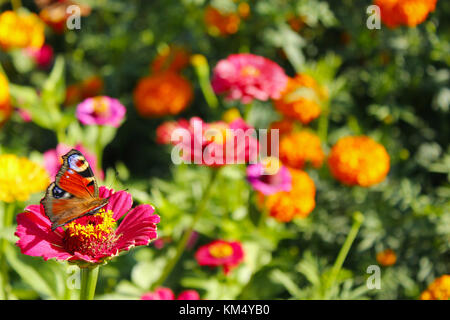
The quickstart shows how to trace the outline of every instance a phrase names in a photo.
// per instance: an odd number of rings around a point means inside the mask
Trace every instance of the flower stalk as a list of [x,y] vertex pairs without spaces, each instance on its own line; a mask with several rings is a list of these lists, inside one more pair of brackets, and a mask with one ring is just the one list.
[[206,59],[203,55],[197,54],[192,56],[191,62],[194,67],[199,80],[200,87],[205,97],[207,103],[211,109],[216,109],[219,103],[217,98],[211,86],[209,75],[210,70],[208,63]]
[[[9,295],[10,287],[9,283],[8,266],[4,252],[6,251],[6,247],[8,244],[8,240],[4,239],[0,239],[0,287],[1,287],[0,294],[0,299],[7,300]],[[15,202],[9,203],[3,202],[2,214],[0,217],[0,229],[5,229],[11,226],[13,222],[14,213],[15,207]]]
[[210,179],[200,200],[195,214],[188,229],[184,233],[177,245],[175,254],[167,263],[161,275],[158,280],[153,283],[152,288],[153,289],[157,288],[163,285],[164,282],[170,274],[177,263],[181,257],[195,228],[197,222],[205,209],[211,194],[212,187],[218,175],[219,169],[213,169],[211,174]]
[[326,284],[326,291],[331,290],[334,286],[338,275],[340,271],[352,245],[356,237],[363,222],[364,218],[363,214],[357,210],[353,215],[353,224],[342,247],[341,248],[333,266],[330,275]]
[[100,266],[96,265],[94,267],[90,267],[80,268],[81,274],[81,281],[80,300],[93,300],[94,298],[97,281],[98,279],[99,267]]

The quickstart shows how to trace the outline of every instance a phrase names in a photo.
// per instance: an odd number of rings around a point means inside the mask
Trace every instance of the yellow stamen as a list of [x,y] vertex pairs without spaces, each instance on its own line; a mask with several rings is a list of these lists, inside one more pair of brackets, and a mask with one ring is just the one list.
[[257,77],[262,72],[256,68],[250,65],[246,66],[241,69],[241,75],[244,76],[248,76]]
[[71,222],[66,225],[70,237],[77,236],[81,236],[85,238],[106,239],[109,234],[113,233],[116,222],[113,216],[113,212],[110,210],[106,211],[102,209],[95,215],[101,218],[101,222],[97,224],[90,224],[92,223],[84,224],[79,223],[75,220]]
[[225,258],[229,256],[233,253],[233,249],[232,246],[226,243],[218,243],[211,245],[211,247],[209,248],[209,252],[213,257],[218,258]]

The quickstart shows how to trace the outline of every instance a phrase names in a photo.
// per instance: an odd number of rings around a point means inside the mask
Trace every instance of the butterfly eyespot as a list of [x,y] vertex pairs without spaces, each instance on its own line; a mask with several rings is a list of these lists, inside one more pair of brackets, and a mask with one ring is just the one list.
[[69,168],[72,169],[77,172],[81,172],[86,170],[89,166],[87,162],[83,156],[76,154],[72,154],[74,155],[69,156],[68,160]]
[[52,191],[52,194],[54,198],[62,198],[66,193],[65,191],[60,188],[56,186],[55,186]]

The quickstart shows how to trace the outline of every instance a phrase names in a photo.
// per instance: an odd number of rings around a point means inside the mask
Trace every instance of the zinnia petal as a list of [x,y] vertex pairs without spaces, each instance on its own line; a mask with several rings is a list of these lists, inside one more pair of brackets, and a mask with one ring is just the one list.
[[53,258],[64,260],[71,258],[71,254],[64,250],[63,245],[63,236],[61,232],[61,228],[56,229],[55,232],[49,232],[51,228],[51,222],[43,213],[43,208],[39,205],[30,205],[25,210],[25,212],[21,213],[17,216],[17,220],[18,226],[15,234],[19,239],[16,244],[16,245],[20,247],[22,253],[31,256],[40,256],[47,260]]
[[156,224],[159,223],[160,219],[158,215],[153,214],[154,209],[151,205],[144,204],[136,207],[127,214],[115,232],[119,237],[116,243],[116,247],[121,251],[126,250],[133,246],[143,245],[147,245],[151,240],[156,239],[157,235],[156,228]]

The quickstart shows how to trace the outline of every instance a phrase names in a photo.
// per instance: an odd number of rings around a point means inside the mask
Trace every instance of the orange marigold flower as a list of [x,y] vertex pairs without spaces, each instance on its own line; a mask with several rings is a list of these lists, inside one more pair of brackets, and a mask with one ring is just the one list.
[[204,18],[205,24],[209,32],[213,35],[218,35],[225,36],[233,34],[237,32],[239,28],[241,19],[238,14],[232,12],[228,13],[222,12],[212,6],[208,6],[205,10]]
[[159,73],[140,79],[134,91],[134,101],[136,109],[141,116],[148,117],[159,117],[167,115],[174,115],[178,114],[185,109],[193,98],[193,90],[189,81],[177,73],[168,71],[168,72]]
[[328,162],[332,175],[338,180],[347,185],[357,185],[367,187],[378,183],[384,180],[389,171],[390,165],[390,158],[386,150],[383,146],[367,136],[349,136],[340,139],[333,147],[329,157]]
[[99,76],[95,75],[88,78],[83,81],[82,82],[80,86],[81,88],[81,98],[84,99],[100,95],[103,91],[104,87],[104,83],[103,79]]
[[8,120],[11,115],[12,111],[12,107],[10,101],[9,88],[9,84],[7,79],[1,72],[0,75],[0,127]]
[[397,257],[395,253],[392,249],[387,249],[385,250],[380,252],[376,254],[376,259],[379,264],[383,266],[390,266],[395,264],[397,259]]
[[164,48],[157,56],[152,62],[150,67],[150,71],[154,73],[168,70],[178,72],[189,64],[190,60],[190,55],[188,51],[182,47],[173,45]]
[[237,10],[241,18],[242,17],[244,19],[248,18],[250,14],[250,7],[248,3],[247,3],[244,2],[239,4]]
[[325,155],[321,147],[321,142],[319,137],[311,131],[307,129],[281,136],[279,152],[281,161],[288,166],[297,169],[301,169],[305,166],[306,162],[310,162],[316,168],[320,167],[324,161]]
[[420,299],[423,300],[449,300],[450,298],[450,275],[444,275],[434,280],[424,292],[420,295]]
[[310,76],[305,74],[298,74],[293,78],[289,78],[288,83],[280,99],[274,101],[275,108],[281,113],[286,116],[297,120],[304,124],[307,124],[318,117],[321,113],[321,109],[320,105],[321,101],[327,99],[327,94],[324,88],[320,87],[318,83]]
[[45,25],[36,14],[23,12],[17,13],[13,11],[6,11],[0,14],[0,47],[5,50],[20,48],[25,48],[29,47],[34,48],[40,48],[44,45],[45,37],[44,33]]
[[375,0],[374,4],[380,7],[381,18],[384,24],[391,28],[394,28],[401,25],[406,25],[410,27],[413,27],[425,21],[429,13],[435,10],[437,0]]
[[306,218],[312,211],[315,207],[315,193],[316,191],[314,182],[307,173],[301,170],[289,169],[292,179],[291,181],[292,187],[290,191],[283,191],[272,194],[265,197],[259,193],[260,201],[263,201],[265,207],[268,211],[270,215],[280,222],[288,222],[297,217],[302,218]]

